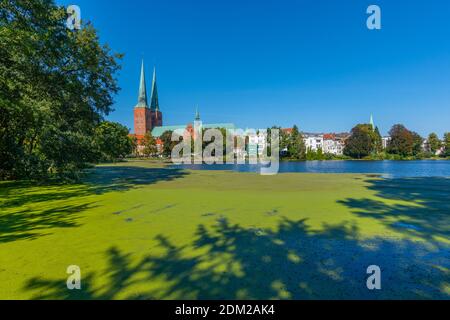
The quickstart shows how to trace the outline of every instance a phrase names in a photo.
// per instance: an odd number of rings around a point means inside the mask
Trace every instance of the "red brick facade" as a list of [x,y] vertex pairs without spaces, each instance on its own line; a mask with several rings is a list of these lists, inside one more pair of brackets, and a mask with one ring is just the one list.
[[152,123],[152,113],[150,109],[146,108],[135,108],[134,111],[134,121],[135,135],[140,136],[144,136],[147,132],[151,132],[153,128]]

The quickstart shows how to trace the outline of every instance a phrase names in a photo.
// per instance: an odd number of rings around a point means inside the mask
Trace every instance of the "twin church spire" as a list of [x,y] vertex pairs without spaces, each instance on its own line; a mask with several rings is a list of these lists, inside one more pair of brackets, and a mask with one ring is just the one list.
[[157,87],[156,78],[156,68],[154,69],[153,76],[151,94],[150,101],[150,105],[148,105],[147,93],[145,75],[144,61],[142,61],[141,70],[140,83],[138,101],[137,107],[142,108],[149,108],[154,111],[159,111],[159,104]]

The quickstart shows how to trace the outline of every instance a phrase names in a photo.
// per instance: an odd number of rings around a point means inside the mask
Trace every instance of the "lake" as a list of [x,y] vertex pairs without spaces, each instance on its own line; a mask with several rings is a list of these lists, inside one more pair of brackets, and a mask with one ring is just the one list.
[[[380,174],[384,177],[396,178],[415,177],[450,177],[450,161],[416,160],[418,161],[319,161],[297,162],[280,162],[280,173],[300,172],[301,173],[351,173],[374,174]],[[187,169],[198,170],[229,170],[241,172],[259,172],[261,165],[251,165],[247,164],[241,165],[204,165],[187,165],[175,166]]]

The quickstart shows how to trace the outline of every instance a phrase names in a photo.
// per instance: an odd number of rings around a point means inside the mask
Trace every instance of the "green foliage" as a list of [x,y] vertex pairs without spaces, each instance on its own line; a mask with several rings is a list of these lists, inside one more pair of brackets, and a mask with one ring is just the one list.
[[374,131],[368,133],[371,135],[374,147],[373,153],[376,154],[380,153],[383,149],[382,142],[382,138],[378,127],[376,127]]
[[406,157],[417,156],[422,153],[422,145],[423,141],[422,137],[418,134],[414,132],[409,131],[407,128],[400,124],[398,124],[393,126],[389,133],[391,137],[387,149],[387,153],[398,155],[402,157]]
[[304,160],[306,157],[306,149],[302,134],[300,132],[297,126],[295,124],[294,126],[291,133],[288,137],[287,140],[287,144],[288,156],[291,158],[300,160]]
[[94,141],[95,146],[99,153],[99,158],[104,161],[114,161],[117,159],[123,158],[132,153],[132,141],[129,135],[129,130],[124,126],[118,123],[110,122],[106,121],[99,124],[95,130]]
[[131,153],[133,156],[137,157],[139,156],[138,147],[138,140],[136,136],[135,135],[131,135],[133,136],[130,136],[131,150],[132,150]]
[[422,148],[424,139],[419,134],[415,132],[411,132],[413,139],[413,150],[412,155],[416,157],[419,157],[424,154],[423,147]]
[[434,155],[435,155],[437,151],[441,148],[442,144],[442,143],[439,139],[436,133],[431,133],[428,137],[428,143],[430,150],[430,152]]
[[381,150],[381,137],[377,128],[375,131],[370,124],[359,124],[353,128],[351,132],[351,136],[347,139],[345,148],[344,149],[344,155],[354,158],[361,159],[370,155],[379,153]]
[[80,31],[69,31],[65,25],[67,16],[64,8],[56,6],[53,1],[33,0],[2,0],[0,4],[0,160],[1,166],[0,179],[35,178],[40,179],[51,173],[75,172],[86,166],[86,162],[96,160],[92,141],[96,127],[111,110],[114,95],[119,89],[114,75],[119,68],[117,60],[122,56],[110,53],[109,47],[100,45],[95,29],[86,23]]
[[272,148],[271,150],[272,144],[272,130],[278,130],[279,134],[279,146],[278,151],[281,157],[283,155],[282,150],[286,149],[288,145],[288,143],[289,135],[288,135],[283,131],[281,127],[274,126],[272,127],[267,129],[267,150],[264,150],[263,155],[269,157],[273,156],[272,155]]
[[310,147],[306,154],[306,160],[311,161],[319,161],[331,159],[330,155],[328,155],[324,154],[322,149],[320,148],[316,151],[311,148]]
[[152,136],[150,132],[149,132],[145,135],[143,143],[143,152],[144,156],[149,157],[155,156],[157,153],[157,148],[156,139]]
[[444,156],[450,157],[450,132],[446,132],[444,135],[444,139],[443,143],[444,149]]
[[174,142],[172,141],[172,137],[173,131],[165,131],[161,136],[160,138],[163,145],[162,152],[163,156],[168,157],[170,158],[173,147],[179,142]]

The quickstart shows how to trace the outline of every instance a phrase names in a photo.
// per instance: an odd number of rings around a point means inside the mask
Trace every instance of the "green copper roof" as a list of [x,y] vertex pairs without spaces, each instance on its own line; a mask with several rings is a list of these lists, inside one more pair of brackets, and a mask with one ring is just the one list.
[[[187,125],[177,125],[173,126],[167,126],[155,127],[152,131],[151,133],[153,137],[158,137],[162,136],[163,133],[167,131],[174,131],[178,129],[179,129],[183,130],[187,128]],[[202,125],[202,128],[206,129],[210,129],[223,128],[229,130],[235,129],[235,125],[230,123],[218,123],[216,124],[206,124]]]
[[203,124],[203,126],[202,127],[206,129],[214,129],[218,128],[231,129],[235,129],[235,125],[231,123],[217,123],[215,124]]
[[153,76],[152,87],[151,96],[151,100],[150,109],[158,111],[159,109],[159,104],[157,87],[156,78],[156,67],[154,70]]
[[148,107],[147,98],[146,85],[145,76],[144,65],[144,61],[142,61],[141,70],[140,82],[139,93],[138,102],[137,107],[143,108],[147,108]]
[[163,133],[167,131],[174,131],[178,129],[182,129],[183,130],[188,126],[184,125],[178,125],[174,126],[167,126],[155,127],[152,131],[151,133],[153,137],[158,137],[162,136]]

